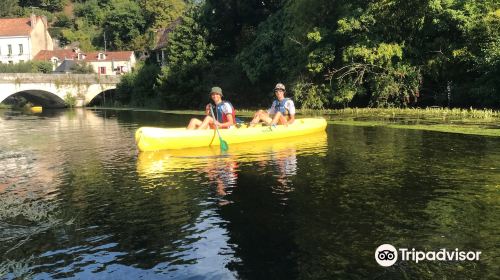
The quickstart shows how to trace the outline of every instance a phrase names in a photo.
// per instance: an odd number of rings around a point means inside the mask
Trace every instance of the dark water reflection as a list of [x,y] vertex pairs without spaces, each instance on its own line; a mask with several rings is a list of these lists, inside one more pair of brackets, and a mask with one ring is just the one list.
[[[65,278],[90,279],[160,279],[169,278],[232,279],[306,279],[345,278],[353,279],[450,278],[488,279],[498,276],[499,236],[500,139],[495,138],[376,127],[329,126],[326,133],[267,143],[231,145],[227,153],[221,154],[218,147],[137,154],[132,133],[141,125],[183,126],[191,116],[142,112],[77,110],[73,111],[49,111],[40,116],[16,116],[0,118],[0,195],[4,197],[34,197],[57,208],[57,215],[65,219],[74,219],[74,223],[45,230],[32,235],[20,247],[10,250],[19,240],[8,239],[0,245],[1,260],[25,260],[35,279]],[[478,262],[400,262],[389,268],[378,267],[373,257],[375,248],[382,243],[424,250],[453,249],[482,250],[482,259]],[[13,223],[0,221],[0,239],[16,232]]]

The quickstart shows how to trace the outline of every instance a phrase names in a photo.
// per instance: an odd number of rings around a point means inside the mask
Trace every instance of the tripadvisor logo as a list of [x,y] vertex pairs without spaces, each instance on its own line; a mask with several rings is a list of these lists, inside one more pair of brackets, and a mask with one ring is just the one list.
[[375,252],[375,259],[379,265],[386,267],[391,266],[397,261],[398,257],[398,256],[396,248],[389,244],[383,244],[378,247]]
[[392,266],[398,259],[398,255],[401,261],[412,261],[416,263],[423,261],[477,261],[480,259],[481,251],[461,251],[457,248],[454,250],[441,249],[438,251],[418,251],[413,248],[410,250],[406,248],[400,248],[398,250],[390,244],[383,244],[378,247],[375,252],[375,259],[379,265],[386,267]]

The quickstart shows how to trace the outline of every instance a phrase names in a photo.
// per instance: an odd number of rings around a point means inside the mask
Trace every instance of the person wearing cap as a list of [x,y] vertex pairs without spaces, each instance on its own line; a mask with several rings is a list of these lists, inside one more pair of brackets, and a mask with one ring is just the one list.
[[234,108],[230,102],[221,100],[223,96],[221,87],[212,87],[210,94],[210,97],[215,105],[215,109],[213,109],[215,117],[215,121],[212,117],[210,107],[214,108],[214,105],[210,104],[206,104],[205,111],[206,116],[203,121],[196,118],[192,118],[188,124],[187,129],[203,129],[214,128],[214,126],[218,126],[220,128],[229,128],[235,124],[235,112]]
[[294,102],[289,98],[285,98],[286,91],[285,87],[281,82],[275,85],[274,91],[277,99],[272,102],[271,108],[266,111],[262,110],[257,111],[254,115],[253,119],[250,123],[251,128],[257,124],[262,121],[269,125],[273,125],[280,124],[286,126],[293,123],[295,119],[295,109]]

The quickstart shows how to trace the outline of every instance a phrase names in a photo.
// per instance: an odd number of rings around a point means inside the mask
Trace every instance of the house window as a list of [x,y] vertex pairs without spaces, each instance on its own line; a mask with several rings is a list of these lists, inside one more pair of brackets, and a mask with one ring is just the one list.
[[8,47],[8,55],[11,56],[12,54],[12,45],[9,44]]
[[105,54],[103,53],[99,53],[98,56],[98,60],[104,60],[105,58]]
[[21,44],[19,44],[19,55],[22,55],[23,53],[23,45]]
[[84,60],[85,59],[85,55],[82,53],[78,53],[78,60]]
[[106,74],[106,67],[99,67],[99,74]]

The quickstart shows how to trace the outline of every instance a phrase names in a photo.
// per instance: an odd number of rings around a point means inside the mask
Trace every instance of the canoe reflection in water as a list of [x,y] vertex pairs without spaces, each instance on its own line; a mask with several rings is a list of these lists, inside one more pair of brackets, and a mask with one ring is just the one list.
[[256,171],[263,170],[270,165],[275,166],[277,180],[286,190],[290,176],[297,175],[297,156],[304,155],[325,155],[327,147],[327,132],[321,132],[302,136],[269,141],[254,142],[230,145],[228,151],[222,153],[218,147],[211,147],[174,150],[167,150],[152,152],[142,152],[138,155],[137,168],[139,176],[145,179],[154,179],[163,178],[174,174],[194,171],[205,174],[211,184],[216,186],[217,194],[222,196],[226,195],[226,190],[237,185],[238,172],[241,165],[250,165],[255,167]]
[[292,190],[289,184],[290,177],[297,174],[297,153],[295,147],[291,147],[285,150],[280,151],[275,154],[272,154],[272,161],[276,167],[277,171],[278,171],[276,175],[279,185],[275,186],[275,191],[278,190],[282,192],[287,192]]
[[237,172],[238,164],[234,156],[228,156],[226,157],[215,157],[208,161],[207,165],[201,170],[208,175],[207,176],[211,184],[215,184],[217,193],[219,196],[223,196],[227,195],[226,189],[227,190],[232,187],[235,187],[237,183]]

